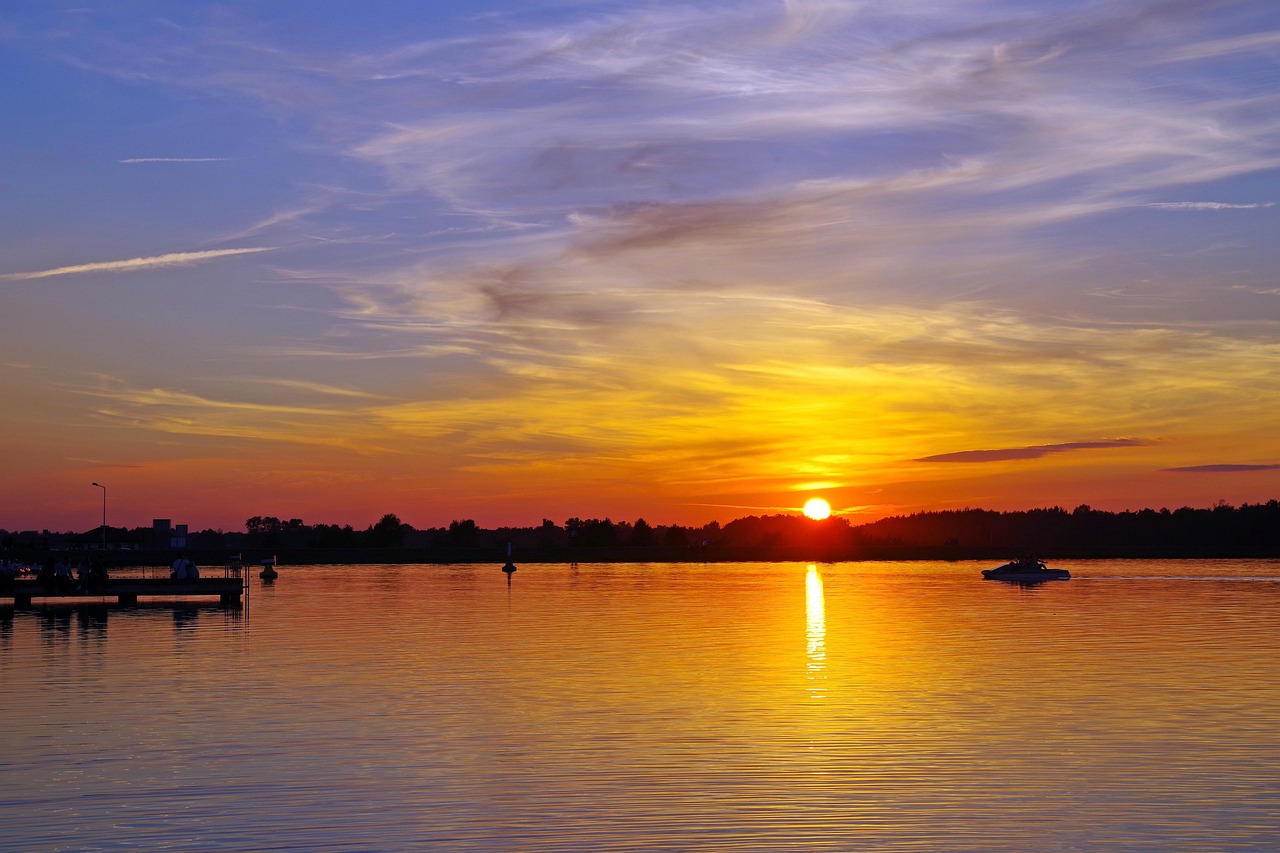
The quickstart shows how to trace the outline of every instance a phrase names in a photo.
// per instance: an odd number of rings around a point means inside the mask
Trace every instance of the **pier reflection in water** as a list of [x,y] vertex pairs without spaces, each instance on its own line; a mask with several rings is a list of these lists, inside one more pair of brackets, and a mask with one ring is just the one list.
[[270,590],[254,586],[252,623],[232,610],[159,607],[113,608],[107,613],[0,611],[0,679],[5,695],[0,821],[12,850],[292,850],[608,851],[635,850],[1117,851],[1280,850],[1280,562],[1191,561],[1175,565],[1134,562],[1070,564],[1073,580],[1029,590],[981,581],[981,565],[962,563],[583,565],[523,565],[511,588],[496,566],[294,567]]

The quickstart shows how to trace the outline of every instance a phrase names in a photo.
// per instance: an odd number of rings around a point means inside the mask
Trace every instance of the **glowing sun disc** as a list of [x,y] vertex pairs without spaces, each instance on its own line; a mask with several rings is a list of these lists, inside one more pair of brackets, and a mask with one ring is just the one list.
[[803,508],[804,515],[813,520],[821,520],[829,517],[831,510],[829,503],[821,498],[812,498],[806,502]]

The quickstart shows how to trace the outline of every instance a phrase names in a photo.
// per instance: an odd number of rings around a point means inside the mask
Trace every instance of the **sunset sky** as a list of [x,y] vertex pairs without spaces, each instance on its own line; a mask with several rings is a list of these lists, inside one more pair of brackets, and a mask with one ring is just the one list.
[[793,510],[817,494],[853,523],[926,509],[1076,506],[1115,509],[1268,501],[1280,490],[1280,3],[1209,0],[845,0],[678,3],[533,0],[129,2],[10,0],[1,6],[0,349],[0,528],[88,530],[100,523],[105,484],[110,525],[148,525],[153,518],[236,531],[251,514],[366,526],[391,511],[418,528],[470,517],[485,527],[592,517],[688,524]]

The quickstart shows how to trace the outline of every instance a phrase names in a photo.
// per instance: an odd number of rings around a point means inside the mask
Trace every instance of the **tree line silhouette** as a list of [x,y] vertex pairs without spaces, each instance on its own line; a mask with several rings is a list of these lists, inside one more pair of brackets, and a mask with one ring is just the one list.
[[[1082,505],[1070,510],[1059,507],[1004,512],[968,508],[896,516],[857,526],[840,516],[817,521],[793,514],[754,516],[700,526],[652,525],[640,518],[633,522],[573,517],[559,524],[545,518],[537,527],[483,529],[472,519],[455,520],[445,527],[416,529],[391,512],[362,530],[348,525],[304,523],[301,519],[258,515],[247,519],[244,533],[203,530],[189,535],[185,547],[195,553],[229,552],[289,555],[289,562],[462,562],[499,559],[510,544],[517,558],[529,561],[786,560],[979,559],[1031,554],[1044,558],[1131,557],[1280,556],[1280,501],[1192,508],[1109,512]],[[95,548],[102,538],[101,527],[81,533],[60,535],[0,532],[0,547],[7,550]],[[117,547],[142,550],[167,548],[149,541],[150,528],[108,528],[108,540]]]

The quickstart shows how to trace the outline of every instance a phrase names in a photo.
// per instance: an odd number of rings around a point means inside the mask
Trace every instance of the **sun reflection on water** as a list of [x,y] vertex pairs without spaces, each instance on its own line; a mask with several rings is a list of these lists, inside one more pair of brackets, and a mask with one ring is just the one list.
[[814,698],[826,698],[826,626],[823,582],[816,566],[812,564],[808,566],[805,582],[806,590],[806,636],[807,672],[810,695]]

